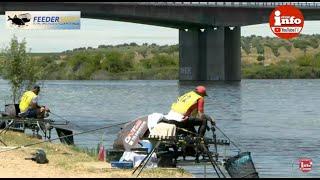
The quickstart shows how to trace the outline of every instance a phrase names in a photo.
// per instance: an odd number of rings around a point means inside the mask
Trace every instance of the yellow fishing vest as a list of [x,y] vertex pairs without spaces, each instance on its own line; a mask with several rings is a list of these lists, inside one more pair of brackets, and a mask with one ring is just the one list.
[[33,91],[28,91],[24,93],[20,100],[19,107],[21,112],[25,112],[28,108],[31,102],[34,97],[38,97],[37,96]]
[[187,112],[190,107],[196,103],[197,103],[197,100],[202,97],[193,91],[191,91],[179,97],[176,102],[172,104],[171,109],[172,110],[175,112],[179,113],[183,115]]

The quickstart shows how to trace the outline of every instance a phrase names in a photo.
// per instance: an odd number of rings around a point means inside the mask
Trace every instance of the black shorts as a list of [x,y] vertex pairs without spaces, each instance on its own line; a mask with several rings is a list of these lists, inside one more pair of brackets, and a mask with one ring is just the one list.
[[26,117],[29,118],[37,118],[37,110],[35,109],[31,109],[29,108],[26,113]]

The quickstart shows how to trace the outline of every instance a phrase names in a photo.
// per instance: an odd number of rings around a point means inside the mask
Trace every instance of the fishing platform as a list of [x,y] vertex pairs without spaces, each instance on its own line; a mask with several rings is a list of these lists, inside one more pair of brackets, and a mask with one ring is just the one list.
[[[181,128],[173,124],[162,122],[156,124],[153,129],[149,130],[147,126],[148,122],[148,116],[137,118],[137,119],[124,125],[119,132],[112,149],[107,150],[107,157],[110,156],[109,161],[119,160],[119,156],[115,155],[118,153],[120,155],[125,152],[132,151],[143,148],[138,146],[141,140],[147,140],[152,144],[152,148],[149,150],[145,150],[145,155],[139,164],[136,164],[132,174],[138,172],[136,176],[137,178],[155,154],[157,158],[157,166],[160,167],[170,168],[180,166],[180,167],[192,165],[192,166],[205,165],[209,164],[213,169],[217,177],[222,178],[230,177],[233,178],[257,178],[259,177],[254,165],[250,152],[241,152],[241,149],[216,126],[214,122],[211,122],[207,129],[206,136],[202,137],[188,129]],[[223,137],[217,137],[216,129],[221,133]],[[233,148],[236,148],[236,153],[230,153]]]
[[74,140],[72,135],[73,131],[69,127],[69,121],[57,122],[55,120],[47,118],[26,118],[20,116],[20,110],[18,104],[6,104],[4,112],[0,112],[1,116],[0,117],[0,130],[1,128],[0,134],[5,133],[9,130],[21,132],[25,133],[27,129],[32,130],[32,136],[37,138],[42,139],[42,135],[46,141],[46,139],[50,140],[51,138],[52,129],[56,130],[58,137],[63,137],[60,138],[60,142],[65,144],[72,145],[74,144]]

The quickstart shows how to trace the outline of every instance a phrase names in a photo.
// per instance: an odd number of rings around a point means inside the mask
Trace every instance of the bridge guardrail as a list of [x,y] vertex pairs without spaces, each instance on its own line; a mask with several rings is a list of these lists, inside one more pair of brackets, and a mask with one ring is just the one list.
[[266,8],[275,7],[281,5],[292,5],[296,6],[300,8],[320,8],[320,2],[120,2],[123,3],[129,4],[144,5],[157,5],[162,6],[160,5],[169,6],[195,6],[216,7],[239,7],[258,8],[256,7],[262,8]]

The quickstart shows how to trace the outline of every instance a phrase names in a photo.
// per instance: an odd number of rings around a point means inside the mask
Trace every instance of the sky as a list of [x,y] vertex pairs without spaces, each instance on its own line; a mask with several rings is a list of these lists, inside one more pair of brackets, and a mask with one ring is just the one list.
[[[81,47],[91,47],[95,48],[101,45],[114,45],[134,42],[138,44],[149,43],[149,44],[154,43],[161,45],[167,45],[178,44],[178,29],[155,26],[124,22],[92,19],[81,18],[81,26],[80,30],[17,30],[7,29],[5,15],[0,15],[0,49],[5,48],[14,34],[18,37],[20,42],[25,37],[28,49],[31,48],[31,52],[61,52],[63,51]],[[275,35],[270,31],[269,24],[261,24],[241,27],[241,36],[249,36],[251,35],[275,37]],[[301,33],[306,34],[320,34],[320,21],[305,21],[303,29]]]

